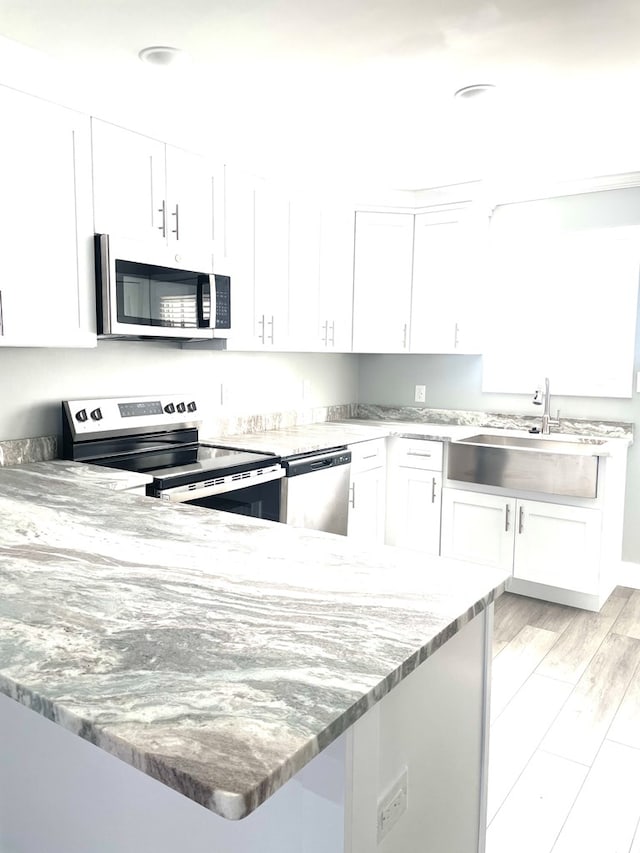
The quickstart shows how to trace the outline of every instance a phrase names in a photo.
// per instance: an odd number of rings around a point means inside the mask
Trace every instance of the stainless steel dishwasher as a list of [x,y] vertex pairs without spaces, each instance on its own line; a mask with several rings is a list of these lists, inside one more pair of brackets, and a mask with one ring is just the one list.
[[285,476],[281,481],[281,510],[280,521],[294,526],[345,535],[347,534],[347,526],[351,452],[344,447],[312,453],[282,459],[282,465],[285,469]]

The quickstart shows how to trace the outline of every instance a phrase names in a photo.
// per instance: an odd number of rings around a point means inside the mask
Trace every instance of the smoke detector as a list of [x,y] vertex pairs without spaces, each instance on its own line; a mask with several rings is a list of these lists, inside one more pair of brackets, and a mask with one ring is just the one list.
[[463,101],[468,101],[483,97],[495,90],[495,85],[488,83],[480,83],[463,87],[454,92],[454,97],[457,99]]
[[178,48],[167,46],[150,46],[139,51],[138,56],[141,61],[154,66],[165,67],[181,62],[186,58],[185,52]]

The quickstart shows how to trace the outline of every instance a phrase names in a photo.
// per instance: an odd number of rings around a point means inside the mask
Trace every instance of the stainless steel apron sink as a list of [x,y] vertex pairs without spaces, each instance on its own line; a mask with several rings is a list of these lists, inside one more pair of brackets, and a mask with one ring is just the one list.
[[596,498],[599,460],[596,447],[606,442],[595,439],[584,441],[565,441],[544,436],[532,437],[497,436],[481,434],[449,444],[447,477],[451,480],[532,492],[588,498]]

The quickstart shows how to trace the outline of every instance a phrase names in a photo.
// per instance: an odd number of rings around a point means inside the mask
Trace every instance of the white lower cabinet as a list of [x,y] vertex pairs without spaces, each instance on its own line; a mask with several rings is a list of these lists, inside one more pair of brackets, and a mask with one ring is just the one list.
[[386,439],[376,439],[349,446],[352,456],[348,516],[348,536],[361,540],[369,544],[385,544],[386,478]]
[[601,525],[601,510],[526,500],[517,500],[517,521],[515,527],[514,578],[565,588],[587,593],[597,593],[599,584]]
[[593,594],[598,593],[602,512],[598,509],[528,500],[445,487],[443,495],[441,556],[490,565],[512,572],[514,578],[541,584]]
[[448,488],[444,488],[442,495],[442,521],[441,552],[442,556],[479,563],[511,571],[513,566],[514,537],[513,532],[513,520],[515,516],[515,500],[494,495]]
[[386,532],[386,544],[410,548],[437,556],[440,552],[440,536],[442,481],[442,444],[434,441],[396,438],[390,440]]

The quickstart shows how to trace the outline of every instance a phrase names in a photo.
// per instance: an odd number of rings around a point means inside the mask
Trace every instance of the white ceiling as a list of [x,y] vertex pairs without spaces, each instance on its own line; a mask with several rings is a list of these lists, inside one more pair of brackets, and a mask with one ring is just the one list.
[[[0,0],[0,34],[47,54],[92,89],[93,96],[134,116],[161,115],[169,128],[189,127],[194,136],[210,139],[223,156],[268,172],[282,172],[324,180],[332,176],[372,184],[415,188],[500,174],[579,176],[640,169],[640,118],[638,109],[640,74],[640,4],[635,0],[513,0],[482,3],[465,0],[145,0]],[[164,43],[188,50],[193,63],[173,74],[143,66],[136,58],[141,47]],[[495,82],[498,95],[490,105],[454,103],[453,90],[477,82]]]

